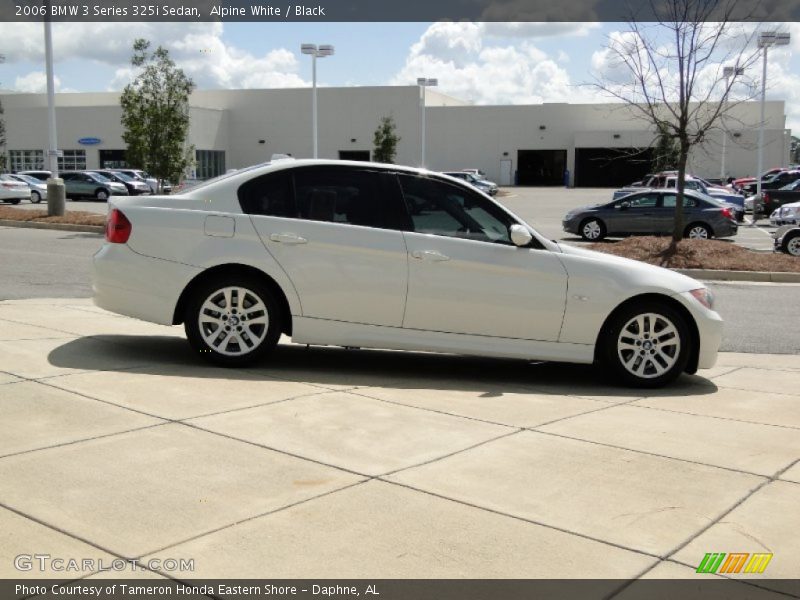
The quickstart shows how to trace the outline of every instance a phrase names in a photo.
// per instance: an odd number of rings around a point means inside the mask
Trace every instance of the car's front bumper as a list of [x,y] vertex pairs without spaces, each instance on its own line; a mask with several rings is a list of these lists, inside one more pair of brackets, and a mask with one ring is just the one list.
[[717,312],[704,306],[688,292],[684,292],[675,296],[685,307],[690,313],[696,325],[699,339],[698,360],[698,369],[707,369],[713,367],[716,363],[722,339],[723,321]]

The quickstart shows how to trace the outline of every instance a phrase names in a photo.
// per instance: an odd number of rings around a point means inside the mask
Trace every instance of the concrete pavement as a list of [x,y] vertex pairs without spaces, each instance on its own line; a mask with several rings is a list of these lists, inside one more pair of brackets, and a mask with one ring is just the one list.
[[[193,559],[193,572],[157,571],[164,576],[190,578],[233,577],[269,577],[438,578],[711,578],[694,572],[706,552],[771,552],[774,556],[763,575],[732,575],[770,588],[777,578],[800,578],[800,406],[800,356],[722,353],[717,367],[681,379],[671,387],[650,392],[616,387],[589,367],[451,357],[427,354],[306,347],[283,343],[269,361],[256,369],[228,370],[209,367],[191,352],[180,328],[160,327],[105,313],[84,299],[37,299],[0,301],[0,577],[64,577],[60,572],[16,571],[13,559],[21,554],[103,559]],[[94,568],[69,577],[93,576]]]

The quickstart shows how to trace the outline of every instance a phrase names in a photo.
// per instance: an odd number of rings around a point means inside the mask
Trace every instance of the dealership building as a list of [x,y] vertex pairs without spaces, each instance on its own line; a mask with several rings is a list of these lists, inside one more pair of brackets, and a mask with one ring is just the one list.
[[[427,88],[425,95],[426,167],[438,171],[478,168],[502,185],[564,185],[566,170],[570,185],[581,187],[617,186],[637,179],[649,170],[650,148],[656,133],[624,104],[584,104],[550,103],[531,105],[476,106]],[[196,147],[196,176],[203,179],[265,161],[275,154],[312,157],[312,93],[310,89],[196,90],[191,97],[189,143]],[[397,164],[420,165],[423,116],[419,86],[319,88],[318,92],[319,158],[370,160],[374,132],[383,116],[393,116],[398,128]],[[125,166],[125,154],[118,93],[56,93],[57,132],[62,170]],[[709,132],[703,145],[692,150],[689,172],[706,177],[720,177],[725,143],[725,176],[752,176],[757,169],[758,127],[760,120],[760,103],[748,102],[733,106],[725,122],[727,136],[720,130]],[[48,143],[47,102],[45,94],[0,93],[5,112],[7,165],[10,170],[42,169]],[[786,129],[784,101],[766,102],[764,168],[788,164],[791,132]]]

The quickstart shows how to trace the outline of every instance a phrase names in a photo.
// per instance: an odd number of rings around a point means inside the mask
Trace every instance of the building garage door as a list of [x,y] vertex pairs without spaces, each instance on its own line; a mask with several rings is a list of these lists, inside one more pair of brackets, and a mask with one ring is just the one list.
[[646,174],[650,172],[652,160],[652,148],[576,148],[574,182],[575,187],[620,187],[642,179]]
[[564,174],[566,167],[567,150],[518,150],[518,156],[517,185],[546,186],[564,185]]

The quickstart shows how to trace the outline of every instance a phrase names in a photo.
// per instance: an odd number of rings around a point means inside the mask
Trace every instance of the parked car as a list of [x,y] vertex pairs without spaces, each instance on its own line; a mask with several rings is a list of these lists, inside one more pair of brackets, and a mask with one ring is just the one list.
[[[779,189],[800,179],[800,170],[785,170],[770,176],[762,181],[761,186],[762,192],[768,190]],[[743,186],[742,190],[747,197],[757,193],[757,182],[753,181]]]
[[10,177],[16,180],[27,184],[31,191],[30,201],[33,203],[40,203],[42,199],[47,198],[47,185],[43,181],[32,176],[21,174],[11,174]]
[[800,257],[800,225],[783,225],[774,233],[774,247],[775,251],[781,251],[796,257]]
[[26,170],[24,171],[19,171],[15,174],[26,175],[31,176],[42,181],[46,181],[48,179],[52,177],[52,172],[48,170]]
[[[158,194],[158,180],[145,171],[138,169],[126,169],[110,169],[111,171],[125,174],[126,175],[137,180],[145,182],[149,187],[152,194]],[[168,182],[164,182],[162,189],[162,193],[169,194],[171,191],[171,186]]]
[[[676,194],[674,190],[650,189],[631,194],[607,204],[600,204],[574,209],[568,212],[562,223],[564,231],[579,235],[586,241],[598,241],[607,236],[650,235],[670,234],[673,229]],[[736,235],[738,227],[733,210],[712,198],[692,191],[687,190],[684,195],[684,208],[685,236],[694,239],[707,239],[713,237],[727,237]]]
[[[735,205],[741,209],[741,222],[744,217],[744,197],[739,194],[717,186],[707,186],[703,180],[690,175],[685,178],[685,190],[693,190],[713,197],[718,200]],[[672,189],[677,188],[677,172],[667,171],[648,177],[642,186],[631,185],[614,192],[612,199],[616,200],[624,196],[645,188]]]
[[66,196],[70,198],[95,198],[96,200],[105,201],[113,195],[128,195],[127,188],[122,184],[117,182],[113,182],[99,174],[91,172],[76,171],[60,173],[60,177],[64,180]]
[[770,214],[783,205],[800,201],[800,179],[799,179],[779,189],[763,191],[761,200],[756,196],[746,200],[746,204],[750,204],[752,210],[753,203],[757,206],[758,214]]
[[112,181],[123,184],[126,188],[129,195],[134,195],[151,194],[151,189],[147,183],[129,176],[124,173],[108,170],[92,170],[87,172],[96,173]]
[[465,181],[486,194],[493,196],[498,193],[498,186],[490,181],[483,180],[468,172],[461,171],[459,172],[444,172],[443,174]]
[[476,176],[480,179],[486,180],[486,173],[479,169],[473,168],[469,168],[467,169],[462,169],[462,172],[465,172],[470,173]]
[[786,204],[774,210],[770,216],[770,223],[774,226],[779,226],[789,224],[800,224],[800,202],[796,202],[792,203]]
[[31,189],[27,183],[14,179],[10,174],[2,174],[0,177],[0,201],[12,204],[19,204],[24,199],[30,200],[31,196]]
[[467,184],[420,169],[383,164],[316,160],[274,162],[242,170],[195,187],[182,195],[110,199],[105,243],[93,257],[95,303],[110,311],[166,325],[182,323],[196,356],[227,367],[253,364],[274,349],[282,333],[299,343],[412,350],[583,363],[598,361],[628,384],[649,387],[664,385],[682,373],[713,366],[720,342],[722,321],[713,308],[713,297],[702,283],[667,269],[549,241],[506,209]]

